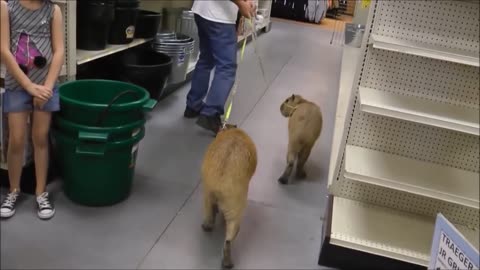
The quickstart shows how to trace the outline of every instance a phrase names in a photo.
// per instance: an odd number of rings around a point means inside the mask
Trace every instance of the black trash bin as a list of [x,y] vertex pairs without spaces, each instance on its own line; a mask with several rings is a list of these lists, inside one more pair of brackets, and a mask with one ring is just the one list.
[[160,13],[143,10],[140,10],[137,19],[136,27],[135,32],[135,38],[154,38],[161,26],[162,18],[162,14]]
[[109,35],[111,25],[114,19],[114,1],[103,1],[97,0],[95,1],[78,1],[77,14],[77,48],[85,50],[102,50],[106,48],[107,42]]
[[108,42],[111,44],[127,44],[132,42],[135,36],[135,27],[138,14],[138,2],[132,1],[122,0],[125,2],[117,2],[115,8],[115,18],[112,24],[110,31]]
[[122,56],[122,76],[125,81],[135,84],[144,88],[149,92],[152,99],[159,99],[165,87],[166,81],[171,72],[172,66],[172,59],[167,55],[162,53],[158,53],[148,49],[140,48],[136,49],[132,49],[126,52]]

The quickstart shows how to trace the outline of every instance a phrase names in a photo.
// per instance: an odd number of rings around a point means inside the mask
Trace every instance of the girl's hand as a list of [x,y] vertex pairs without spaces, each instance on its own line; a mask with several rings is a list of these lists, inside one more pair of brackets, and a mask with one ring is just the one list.
[[51,98],[52,94],[52,90],[44,86],[32,83],[31,83],[27,89],[26,90],[34,97],[38,98],[42,100],[47,101]]
[[48,101],[46,101],[36,97],[34,97],[33,100],[33,105],[34,109],[42,109],[43,107]]

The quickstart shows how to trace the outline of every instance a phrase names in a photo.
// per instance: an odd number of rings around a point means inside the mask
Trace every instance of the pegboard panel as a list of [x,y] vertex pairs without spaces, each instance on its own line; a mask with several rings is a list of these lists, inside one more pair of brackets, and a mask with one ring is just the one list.
[[[478,136],[408,121],[364,112],[360,110],[358,91],[359,86],[435,102],[475,109],[479,109],[480,97],[479,68],[475,67],[396,52],[391,50],[376,49],[368,42],[372,33],[402,41],[409,45],[428,48],[433,47],[443,49],[447,52],[460,51],[470,55],[479,53],[479,1],[466,2],[452,1],[434,1],[426,0],[404,1],[394,0],[388,1],[378,0],[372,2],[371,14],[364,41],[364,61],[358,66],[357,77],[349,105],[341,147],[342,151],[336,161],[334,182],[329,186],[330,192],[336,196],[434,218],[439,211],[454,223],[466,225],[471,229],[480,229],[480,215],[478,209],[398,190],[393,187],[382,186],[351,180],[345,178],[345,145],[352,145],[417,160],[474,172],[478,174],[480,170],[480,142]],[[456,179],[451,179],[454,186]]]
[[387,1],[378,1],[373,30],[374,34],[390,37],[422,44],[437,46],[447,50],[450,49],[459,50],[468,53],[478,54],[479,48],[479,26],[480,6],[479,1],[449,1],[441,0],[437,1],[427,0],[417,0],[413,1],[409,0],[389,0]]
[[474,172],[479,172],[479,168],[480,164],[479,160],[480,146],[478,136],[453,131],[426,125],[372,114],[364,113],[357,109],[354,113],[349,137],[347,143],[353,145],[379,151],[446,166]]
[[478,109],[480,102],[480,84],[479,79],[480,73],[480,69],[476,67],[411,55],[395,52],[376,49],[370,47],[367,54],[366,63],[361,81],[361,86],[372,88],[401,95],[412,96],[437,102]]

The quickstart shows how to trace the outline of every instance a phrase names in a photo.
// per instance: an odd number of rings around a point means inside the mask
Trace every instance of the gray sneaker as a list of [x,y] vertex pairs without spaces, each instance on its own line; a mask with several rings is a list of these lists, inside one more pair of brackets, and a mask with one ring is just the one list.
[[53,205],[50,201],[49,198],[49,193],[45,192],[43,193],[37,197],[38,211],[38,215],[40,219],[49,219],[53,217],[55,213],[55,209]]
[[3,218],[8,218],[12,217],[15,213],[15,206],[20,193],[17,191],[13,191],[15,192],[10,192],[6,197],[0,207],[0,217]]

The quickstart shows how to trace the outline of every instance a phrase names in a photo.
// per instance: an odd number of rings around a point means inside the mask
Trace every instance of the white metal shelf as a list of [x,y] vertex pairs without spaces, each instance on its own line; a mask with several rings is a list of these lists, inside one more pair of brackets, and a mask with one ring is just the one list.
[[412,42],[379,35],[372,33],[370,37],[371,42],[374,48],[379,49],[398,52],[435,59],[457,63],[478,67],[480,66],[479,54],[469,54],[464,51],[451,49],[446,49],[442,47],[437,47],[430,45],[419,44]]
[[100,58],[119,52],[145,43],[151,40],[152,39],[136,39],[131,42],[132,43],[121,45],[107,45],[107,48],[103,50],[95,51],[90,51],[77,49],[76,53],[77,59],[77,64],[80,65]]
[[407,158],[382,152],[351,145],[346,145],[345,156],[345,178],[352,180],[402,191],[473,208],[479,209],[479,177],[478,173],[458,169],[451,167],[447,167],[431,163]]
[[[478,17],[480,6],[462,2],[455,4],[445,1],[374,0],[371,4],[361,50],[362,54],[361,62],[358,66],[343,122],[343,132],[339,138],[338,155],[332,155],[334,171],[329,174],[329,190],[334,199],[325,231],[331,244],[409,263],[428,266],[435,219],[438,212],[443,214],[479,250],[479,160],[478,156],[480,125],[478,99],[478,69],[480,65],[478,51]],[[334,255],[333,251],[327,249],[323,255]]]
[[[411,214],[388,208],[384,208],[343,198],[335,197],[333,203],[333,208],[331,232],[331,243],[340,246],[408,262],[412,262],[424,266],[428,266],[435,219]],[[456,225],[460,232],[478,249],[479,247],[479,231],[467,227],[462,225]]]
[[400,95],[365,87],[359,87],[359,91],[361,111],[391,117],[424,124],[453,130],[478,136],[480,131],[480,111],[476,109],[464,107],[421,99],[410,96]]

